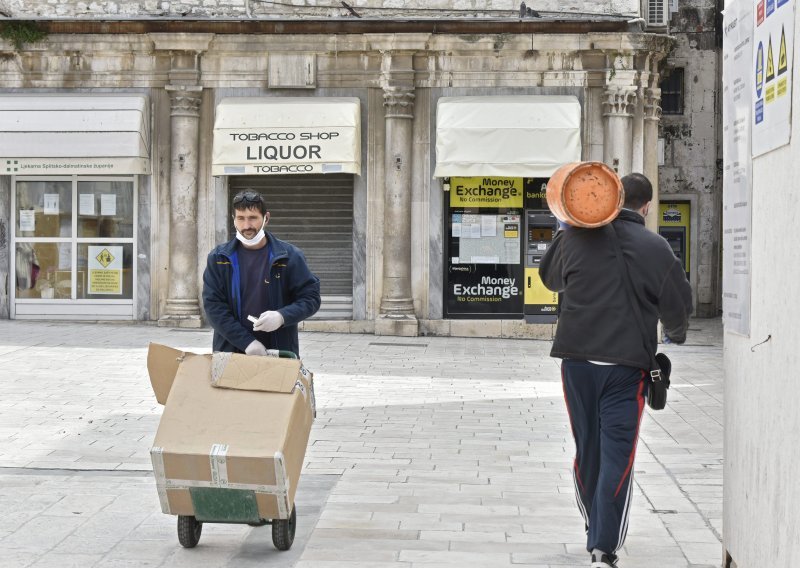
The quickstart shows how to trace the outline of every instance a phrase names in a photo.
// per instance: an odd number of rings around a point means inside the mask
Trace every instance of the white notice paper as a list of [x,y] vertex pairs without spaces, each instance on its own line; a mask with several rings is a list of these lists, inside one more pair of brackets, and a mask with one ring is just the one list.
[[59,194],[44,194],[44,200],[43,207],[45,215],[55,215],[59,214]]
[[481,215],[481,236],[496,236],[497,232],[497,221],[496,216],[492,215]]
[[470,232],[469,237],[475,239],[480,239],[481,237],[481,225],[479,224],[474,224],[470,226]]
[[723,155],[724,170],[723,179],[723,235],[722,239],[723,271],[722,285],[723,291],[723,321],[726,332],[732,332],[745,336],[750,336],[751,273],[752,183],[751,147],[753,102],[753,87],[756,77],[751,66],[753,55],[754,4],[750,2],[729,2],[725,10],[723,24],[725,47],[723,59],[723,93],[722,97]]
[[19,210],[19,231],[35,231],[35,215],[34,210]]
[[101,206],[101,210],[100,215],[105,216],[116,216],[116,194],[101,194],[100,198]]
[[452,236],[455,237],[461,237],[462,231],[462,224],[460,223],[453,223],[452,226]]
[[95,198],[94,194],[79,194],[79,215],[95,215]]

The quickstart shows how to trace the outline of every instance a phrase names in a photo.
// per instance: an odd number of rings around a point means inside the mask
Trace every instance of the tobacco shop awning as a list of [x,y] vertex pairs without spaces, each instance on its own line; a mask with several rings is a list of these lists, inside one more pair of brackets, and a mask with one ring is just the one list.
[[0,95],[0,175],[135,174],[150,174],[150,143],[148,101],[145,95],[82,94],[78,95],[46,94],[26,94],[22,95]]
[[437,106],[436,133],[436,158],[435,177],[472,176],[522,177],[549,177],[561,164],[581,160],[581,110],[578,98],[571,96],[533,96],[500,96],[444,97],[439,99]]
[[351,173],[360,175],[361,165],[360,122],[360,102],[358,98],[299,97],[295,98],[266,97],[262,98],[224,98],[217,105],[214,129],[212,159],[212,175],[272,175],[326,173]]

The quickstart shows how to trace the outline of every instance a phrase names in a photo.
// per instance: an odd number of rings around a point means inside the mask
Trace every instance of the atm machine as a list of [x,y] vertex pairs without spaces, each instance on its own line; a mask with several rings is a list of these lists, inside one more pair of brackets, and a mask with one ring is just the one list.
[[525,265],[524,316],[526,323],[554,324],[557,318],[558,294],[547,289],[542,282],[539,276],[539,265],[543,256],[550,245],[558,227],[558,222],[554,215],[547,209],[526,209],[525,224],[526,229],[524,247]]

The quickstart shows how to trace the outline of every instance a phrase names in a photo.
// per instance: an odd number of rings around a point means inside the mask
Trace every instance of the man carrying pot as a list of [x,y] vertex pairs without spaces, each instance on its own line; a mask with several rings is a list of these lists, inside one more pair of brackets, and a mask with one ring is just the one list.
[[[617,567],[617,554],[626,537],[633,484],[633,464],[648,384],[651,361],[624,282],[610,226],[587,229],[560,224],[561,228],[541,261],[539,274],[548,290],[563,292],[560,316],[550,356],[562,359],[561,371],[566,404],[576,445],[573,475],[579,508],[584,518],[592,568]],[[665,239],[645,228],[644,219],[651,205],[652,187],[648,179],[639,173],[622,177],[625,198],[623,209],[612,223],[649,334],[648,341],[654,353],[657,346],[657,322],[661,318],[666,340],[679,344],[685,342],[692,305],[691,289],[682,266]]]
[[235,238],[217,247],[209,254],[203,278],[203,302],[207,317],[214,329],[213,342],[214,351],[245,353],[249,355],[267,355],[267,349],[289,350],[300,356],[297,324],[317,312],[321,304],[319,279],[309,270],[302,250],[264,231],[270,216],[263,198],[259,193],[247,190],[238,193],[233,199]]

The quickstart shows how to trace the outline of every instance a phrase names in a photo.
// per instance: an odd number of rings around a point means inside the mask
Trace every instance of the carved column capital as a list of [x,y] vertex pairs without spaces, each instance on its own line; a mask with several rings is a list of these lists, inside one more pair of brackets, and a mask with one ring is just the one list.
[[171,116],[182,116],[198,118],[200,114],[200,108],[202,97],[202,87],[196,86],[174,85],[166,85],[165,90],[169,93],[171,105]]
[[644,120],[651,120],[660,121],[662,110],[660,105],[661,99],[661,90],[657,88],[651,88],[647,89],[644,89]]
[[398,118],[413,119],[414,115],[414,105],[415,95],[413,87],[384,87],[384,106],[386,109],[386,118]]
[[636,86],[611,86],[605,89],[603,106],[604,110],[604,116],[632,117],[635,111],[636,101],[638,95]]

